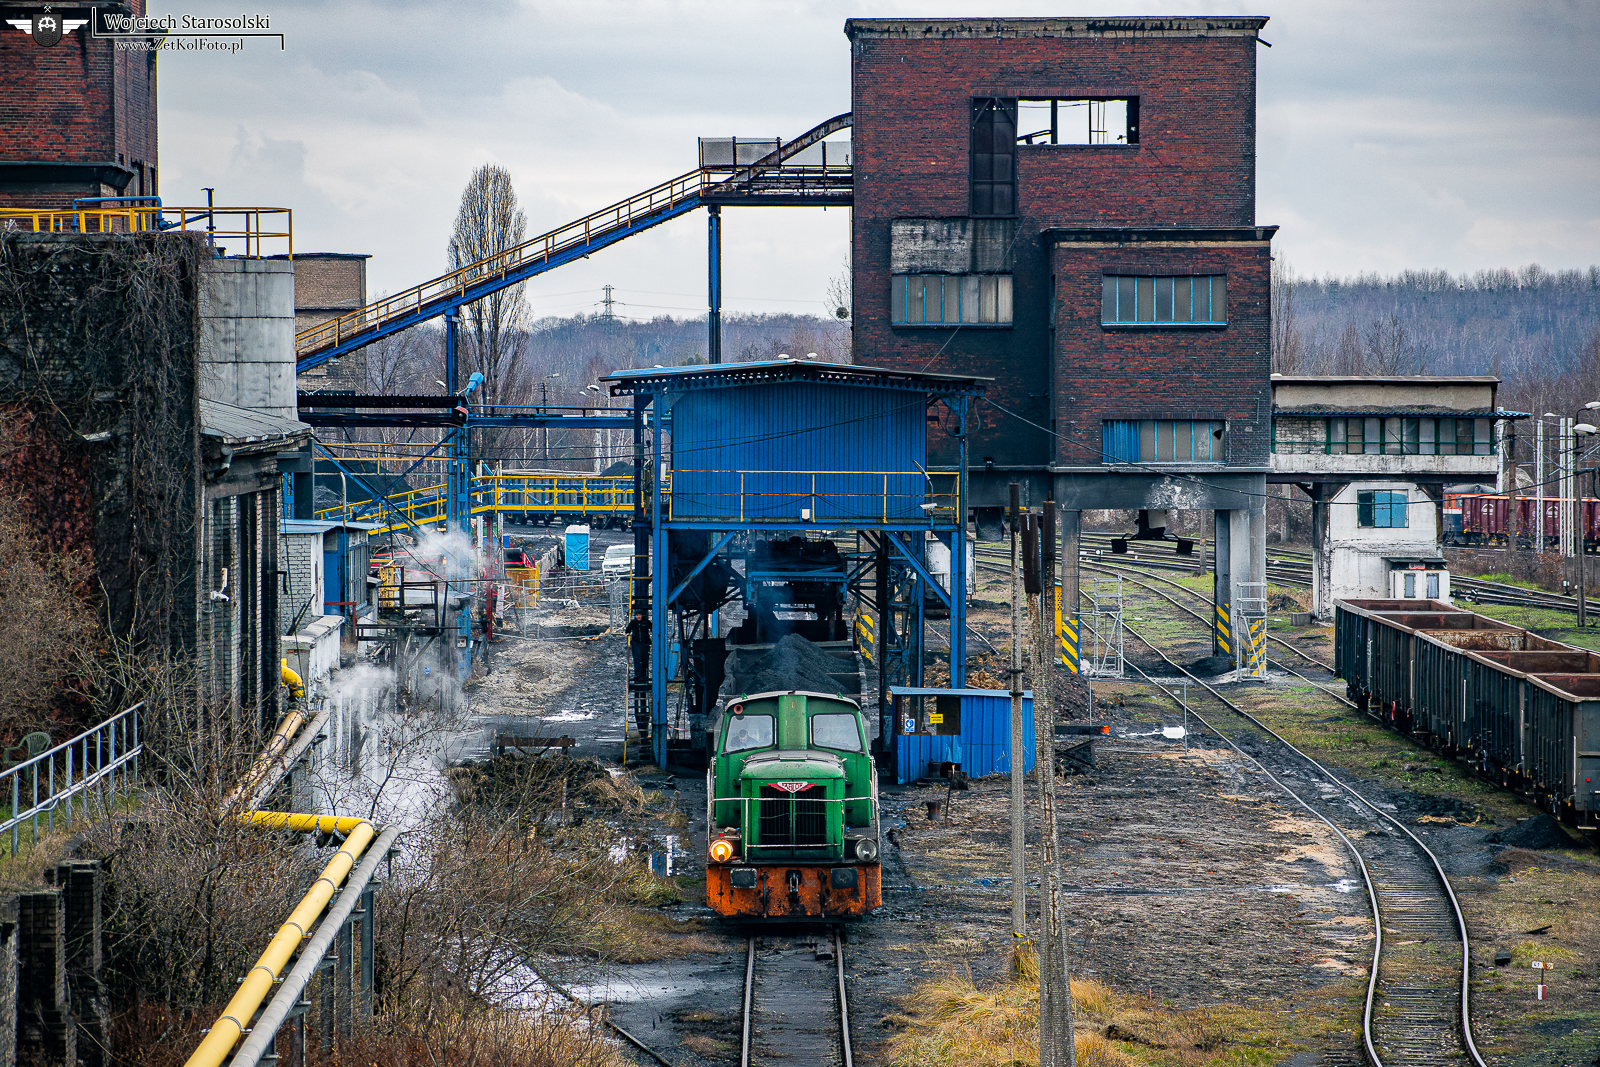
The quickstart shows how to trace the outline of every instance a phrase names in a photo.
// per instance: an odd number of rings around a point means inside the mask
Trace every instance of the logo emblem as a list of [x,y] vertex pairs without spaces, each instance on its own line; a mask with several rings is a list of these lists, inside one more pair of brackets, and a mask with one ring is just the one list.
[[6,22],[22,32],[30,34],[35,42],[42,47],[53,47],[61,41],[62,37],[87,24],[88,19],[67,19],[47,10],[30,19],[7,19]]
[[793,794],[813,787],[814,783],[806,782],[773,782],[771,787]]

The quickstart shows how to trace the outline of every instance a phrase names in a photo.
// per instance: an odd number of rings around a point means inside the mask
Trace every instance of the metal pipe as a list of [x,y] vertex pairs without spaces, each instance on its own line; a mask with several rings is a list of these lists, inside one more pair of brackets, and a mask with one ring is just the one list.
[[[256,812],[246,817],[249,822],[265,826],[279,825],[304,832],[321,829],[325,823],[348,837],[300,902],[279,929],[203,1041],[186,1062],[185,1067],[220,1067],[239,1039],[251,1031],[247,1025],[312,925],[378,832],[366,819]],[[349,895],[352,908],[357,894]]]
[[383,831],[350,877],[346,888],[332,905],[322,923],[307,941],[293,970],[287,975],[270,1002],[264,1007],[249,1036],[231,1060],[233,1067],[244,1067],[258,1063],[267,1053],[274,1036],[295,1006],[342,927],[346,923],[384,858],[401,832],[397,827]]

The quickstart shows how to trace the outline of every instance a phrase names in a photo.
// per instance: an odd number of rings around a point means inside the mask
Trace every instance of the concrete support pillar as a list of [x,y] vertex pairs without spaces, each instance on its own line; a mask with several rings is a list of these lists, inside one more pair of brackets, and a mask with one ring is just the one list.
[[66,897],[57,890],[19,894],[18,977],[19,998],[17,1043],[19,1056],[54,1064],[75,1065],[78,1059],[77,1032],[68,995],[66,960]]
[[19,915],[18,898],[14,896],[0,897],[0,1067],[15,1067],[19,995],[18,966]]
[[1333,609],[1330,593],[1330,560],[1328,552],[1328,522],[1329,518],[1328,495],[1322,486],[1317,485],[1312,500],[1311,542],[1313,556],[1312,563],[1312,615],[1316,621],[1332,621]]
[[1214,603],[1213,630],[1213,655],[1233,657],[1234,653],[1231,614],[1233,599],[1233,559],[1232,546],[1233,510],[1215,510],[1214,517],[1215,561],[1213,599]]
[[1259,496],[1248,512],[1248,539],[1249,553],[1247,570],[1249,575],[1238,580],[1254,583],[1266,583],[1266,545],[1267,523],[1266,500]]
[[1061,626],[1059,655],[1063,658],[1065,668],[1072,673],[1079,673],[1079,616],[1080,574],[1079,557],[1081,534],[1081,510],[1059,510],[1058,517],[1060,532],[1060,592],[1059,609]]

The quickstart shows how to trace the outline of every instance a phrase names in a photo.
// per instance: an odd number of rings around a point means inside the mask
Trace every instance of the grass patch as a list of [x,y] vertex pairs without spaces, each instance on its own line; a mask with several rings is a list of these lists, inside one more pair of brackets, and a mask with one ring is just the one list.
[[[1336,1019],[1313,1010],[1288,1011],[1224,1004],[1181,1010],[1163,1006],[1142,995],[1125,994],[1102,982],[1075,979],[1071,981],[1077,1060],[1082,1067],[1237,1067],[1274,1064],[1307,1047],[1307,1039],[1337,1029]],[[1039,1062],[1037,977],[1028,974],[978,986],[969,974],[952,968],[949,974],[918,986],[905,1000],[906,1010],[884,1021],[897,1031],[889,1041],[890,1062],[899,1067],[1002,1067]]]
[[1469,576],[1484,581],[1515,586],[1526,589],[1542,591],[1542,587],[1533,581],[1517,578],[1504,572]]

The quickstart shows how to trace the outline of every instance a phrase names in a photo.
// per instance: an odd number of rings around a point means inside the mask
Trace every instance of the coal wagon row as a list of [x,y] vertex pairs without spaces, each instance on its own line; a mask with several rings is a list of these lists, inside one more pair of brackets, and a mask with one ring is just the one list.
[[1348,694],[1363,710],[1445,754],[1469,760],[1483,775],[1532,796],[1542,807],[1567,821],[1593,831],[1600,811],[1600,654],[1544,638],[1523,629],[1437,601],[1395,600],[1336,601],[1335,673],[1346,680]]

